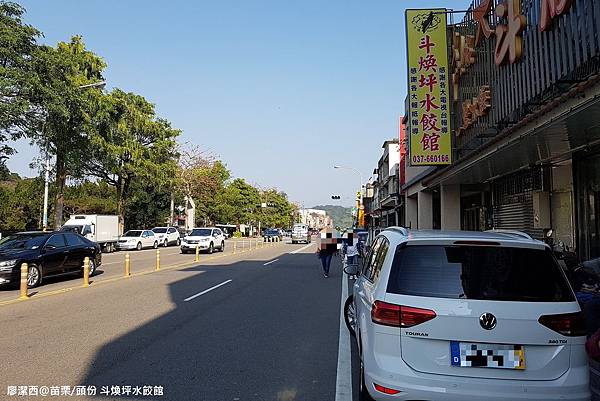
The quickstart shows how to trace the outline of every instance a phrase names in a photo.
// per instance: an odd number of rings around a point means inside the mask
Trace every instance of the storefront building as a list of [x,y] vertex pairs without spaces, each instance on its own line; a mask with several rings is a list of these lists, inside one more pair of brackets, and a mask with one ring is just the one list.
[[[415,222],[418,228],[486,230],[494,228],[522,230],[539,239],[551,230],[553,238],[576,250],[583,259],[600,256],[600,75],[600,2],[596,0],[510,0],[497,4],[492,0],[475,0],[461,22],[447,27],[448,70],[443,75],[448,81],[449,127],[452,143],[450,163],[427,167],[424,163],[410,167],[420,169],[415,179],[409,180],[401,189],[406,195],[406,220]],[[437,10],[431,10],[428,21],[449,17]],[[409,133],[424,119],[409,118],[407,122]],[[407,114],[415,112],[417,104],[407,99]],[[430,27],[423,25],[423,32],[423,39]],[[423,42],[406,44],[417,48]],[[417,78],[425,71],[414,71]],[[431,108],[440,104],[428,103]]]

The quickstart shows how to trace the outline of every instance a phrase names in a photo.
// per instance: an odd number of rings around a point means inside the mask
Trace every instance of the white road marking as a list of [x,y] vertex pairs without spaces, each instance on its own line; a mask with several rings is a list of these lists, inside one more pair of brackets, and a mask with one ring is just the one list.
[[341,298],[339,331],[338,354],[336,385],[335,401],[352,401],[352,383],[351,360],[350,336],[345,324],[343,313],[344,313],[344,305],[348,295],[348,280],[345,274],[342,272],[342,285]]
[[275,259],[273,260],[263,264],[263,266],[266,266],[271,264],[279,260],[280,259]]
[[230,279],[223,282],[208,289],[184,299],[184,302],[186,302],[196,298],[209,292],[213,290],[231,282],[233,281]]
[[301,248],[295,250],[291,252],[290,253],[290,254],[294,254],[298,253],[307,248],[313,245],[311,244],[313,243],[310,243],[305,246]]

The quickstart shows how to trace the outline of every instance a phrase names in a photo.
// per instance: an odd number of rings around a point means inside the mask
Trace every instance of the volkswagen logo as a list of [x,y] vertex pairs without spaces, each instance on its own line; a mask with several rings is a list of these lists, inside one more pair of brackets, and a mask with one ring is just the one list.
[[487,330],[491,330],[495,328],[497,323],[497,319],[496,318],[493,314],[486,312],[481,315],[479,319],[480,324],[483,329]]

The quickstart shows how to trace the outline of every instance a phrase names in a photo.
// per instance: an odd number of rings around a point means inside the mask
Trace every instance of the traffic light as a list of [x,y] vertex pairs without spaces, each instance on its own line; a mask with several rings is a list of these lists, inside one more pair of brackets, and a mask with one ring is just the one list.
[[339,200],[341,197],[338,195],[333,195],[332,194],[331,199],[335,199]]

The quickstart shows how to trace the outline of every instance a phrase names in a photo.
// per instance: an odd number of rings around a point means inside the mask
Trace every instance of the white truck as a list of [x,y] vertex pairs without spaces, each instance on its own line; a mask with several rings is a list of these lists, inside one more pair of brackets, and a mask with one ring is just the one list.
[[63,226],[61,230],[77,232],[90,240],[99,244],[104,252],[110,253],[115,251],[119,235],[119,220],[117,215],[72,215],[69,219]]

